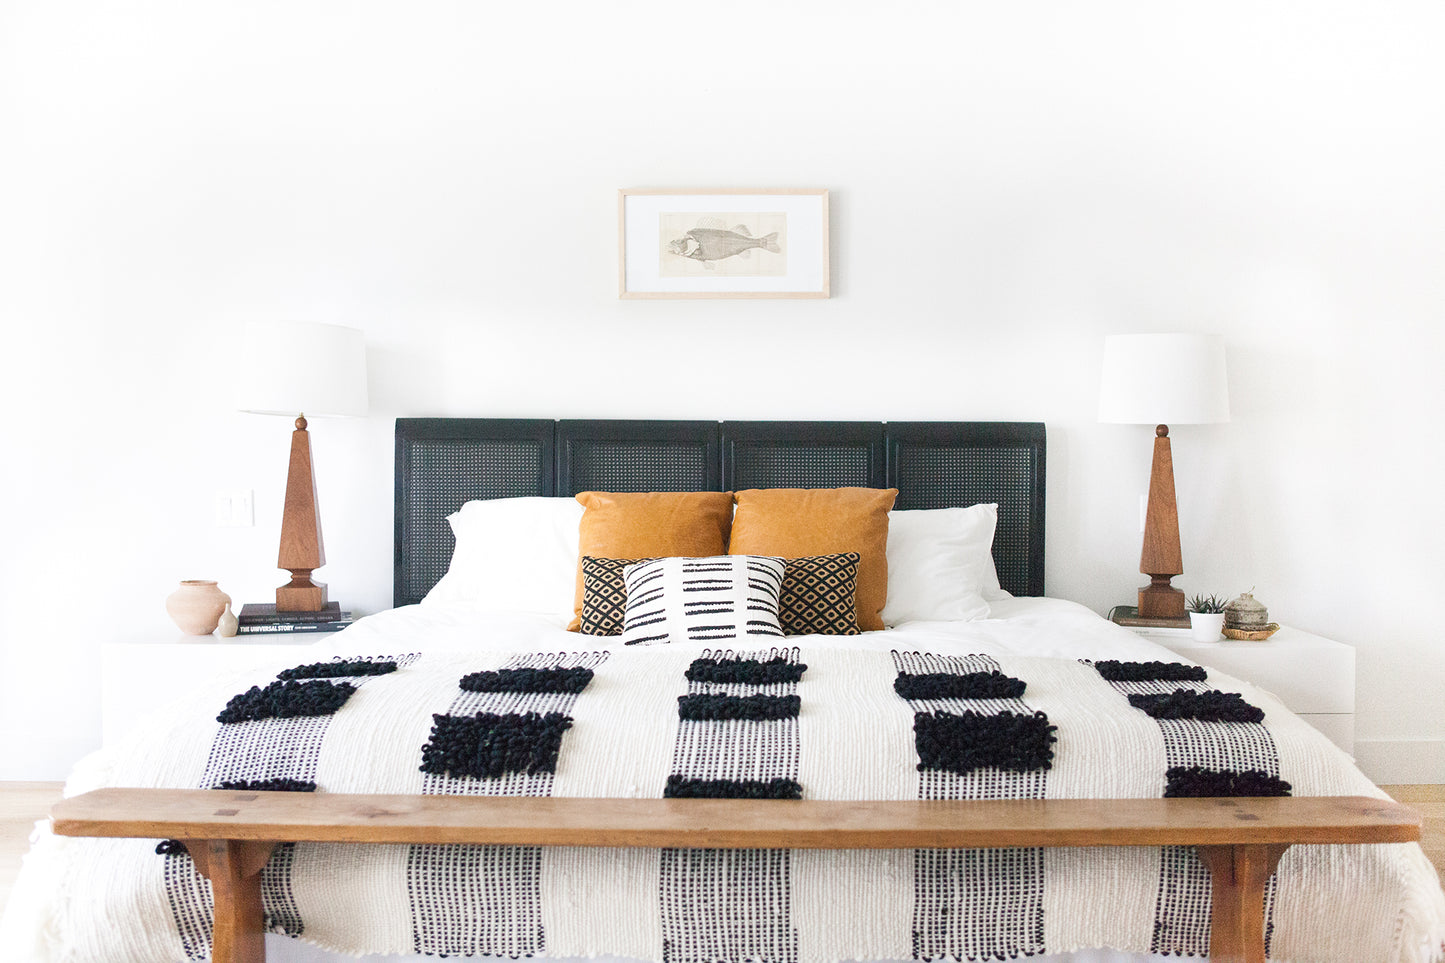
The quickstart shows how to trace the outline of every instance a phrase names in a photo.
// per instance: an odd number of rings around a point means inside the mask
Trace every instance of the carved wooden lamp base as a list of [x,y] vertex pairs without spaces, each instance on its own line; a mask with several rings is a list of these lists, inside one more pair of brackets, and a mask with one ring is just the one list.
[[312,571],[326,563],[315,493],[314,471],[305,415],[296,418],[292,439],[278,563],[278,567],[288,570],[292,577],[290,582],[276,590],[276,605],[278,612],[316,612],[324,609],[327,601],[325,585],[311,581]]
[[328,601],[326,584],[315,582],[310,578],[310,570],[293,570],[291,581],[276,589],[276,604],[278,612],[318,612],[324,610]]
[[1138,617],[1146,619],[1183,619],[1187,617],[1185,594],[1170,584],[1171,575],[1152,575],[1150,584],[1139,589],[1138,596]]
[[1171,577],[1182,574],[1182,564],[1172,464],[1172,454],[1167,426],[1160,424],[1156,428],[1146,519],[1141,555],[1140,571],[1151,578],[1151,584],[1140,589],[1138,596],[1139,617],[1152,619],[1173,618],[1183,619],[1187,615],[1184,593],[1170,584]]

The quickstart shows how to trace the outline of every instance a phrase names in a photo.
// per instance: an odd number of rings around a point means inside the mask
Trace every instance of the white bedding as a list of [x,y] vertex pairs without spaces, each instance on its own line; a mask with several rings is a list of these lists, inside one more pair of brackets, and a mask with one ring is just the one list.
[[[810,647],[870,648],[881,652],[896,648],[927,648],[979,654],[1069,658],[1106,658],[1177,661],[1177,657],[1166,649],[1112,623],[1077,603],[1047,598],[1005,598],[990,602],[990,617],[966,622],[909,622],[892,629],[853,636],[790,636],[789,642]],[[621,647],[620,637],[593,637],[565,631],[561,621],[541,615],[493,611],[461,603],[448,605],[408,606],[369,616],[313,647],[326,655],[358,655],[441,649],[521,649],[578,648],[604,649]]]
[[[1019,598],[994,601],[989,618],[963,623],[910,623],[890,630],[851,637],[806,636],[788,640],[809,649],[844,648],[885,652],[901,649],[947,654],[1178,662],[1179,657],[1075,604],[1059,600]],[[304,661],[320,661],[335,656],[393,655],[401,652],[594,650],[620,648],[620,640],[585,637],[564,631],[558,622],[535,615],[487,612],[460,603],[452,605],[412,606],[371,616],[308,649]],[[78,843],[53,837],[40,827],[33,852],[28,856],[0,932],[0,954],[13,963],[73,963],[73,959],[57,952],[48,930],[63,881],[55,879],[58,849]],[[67,796],[116,781],[132,748],[122,747],[101,752],[83,761],[67,785]],[[306,963],[355,958],[329,954],[300,941],[279,936],[267,936],[268,959],[280,963]],[[1427,886],[1421,892],[1422,919],[1434,921],[1414,935],[1439,947],[1445,926],[1445,896]],[[237,691],[236,677],[196,681],[186,701],[212,707]],[[1165,958],[1091,950],[1034,959],[1075,963],[1110,963]],[[1235,690],[1244,692],[1276,718],[1288,715],[1269,695],[1242,685]],[[159,713],[153,721],[139,725],[136,746],[165,733]],[[396,963],[435,959],[423,956],[366,956],[375,963]],[[1404,959],[1429,959],[1417,944],[1415,952],[1405,951]],[[1427,867],[1417,847],[1408,864]],[[1286,727],[1305,725],[1292,717],[1282,721]],[[174,691],[174,680],[164,680],[165,689]],[[1332,750],[1342,764],[1349,763],[1342,753]]]

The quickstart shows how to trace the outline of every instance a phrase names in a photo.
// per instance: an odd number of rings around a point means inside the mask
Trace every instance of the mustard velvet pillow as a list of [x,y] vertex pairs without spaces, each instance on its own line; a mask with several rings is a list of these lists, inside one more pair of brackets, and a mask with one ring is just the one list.
[[733,509],[732,492],[652,493],[613,493],[588,491],[575,496],[585,510],[579,525],[579,553],[573,618],[567,629],[579,632],[584,596],[584,584],[581,559],[585,557],[610,558],[712,557],[726,554]]
[[856,601],[858,625],[863,631],[883,629],[880,613],[887,599],[887,555],[888,514],[897,496],[897,489],[842,488],[838,489],[773,489],[747,490],[736,493],[736,505],[729,548],[729,554],[768,555],[786,559],[847,553],[858,553]]

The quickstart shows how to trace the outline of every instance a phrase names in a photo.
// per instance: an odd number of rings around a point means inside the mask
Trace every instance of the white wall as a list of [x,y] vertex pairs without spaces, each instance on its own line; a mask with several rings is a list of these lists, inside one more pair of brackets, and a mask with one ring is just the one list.
[[[1252,586],[1278,619],[1358,645],[1361,759],[1377,778],[1445,781],[1440,466],[1445,304],[1445,9],[1436,3],[997,4],[679,3],[114,3],[31,0],[0,5],[0,400],[4,405],[0,614],[4,666],[0,779],[57,778],[98,740],[98,645],[175,635],[161,604],[179,578],[216,577],[240,602],[271,593],[288,424],[230,410],[228,363],[239,324],[252,317],[346,322],[368,332],[373,413],[366,421],[312,423],[333,596],[364,613],[390,604],[391,420],[399,415],[1042,420],[1049,425],[1048,590],[1104,611],[1137,587],[1137,500],[1147,483],[1150,429],[1093,422],[1102,335],[1125,331],[1216,330],[1228,338],[1234,422],[1173,432],[1188,592],[1236,593]],[[834,298],[815,302],[621,302],[615,297],[616,188],[628,186],[817,186],[833,190]],[[213,528],[212,496],[222,487],[256,490],[256,528]]]

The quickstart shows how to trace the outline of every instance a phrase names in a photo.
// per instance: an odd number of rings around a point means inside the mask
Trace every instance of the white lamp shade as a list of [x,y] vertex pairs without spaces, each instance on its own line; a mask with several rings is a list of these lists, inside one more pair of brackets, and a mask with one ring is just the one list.
[[1141,334],[1106,336],[1098,418],[1099,422],[1141,424],[1202,424],[1229,421],[1228,390],[1223,337],[1213,335],[1189,334]]
[[251,322],[246,325],[237,371],[236,407],[242,411],[293,416],[365,416],[368,408],[366,357],[363,331],[347,327],[310,322]]

